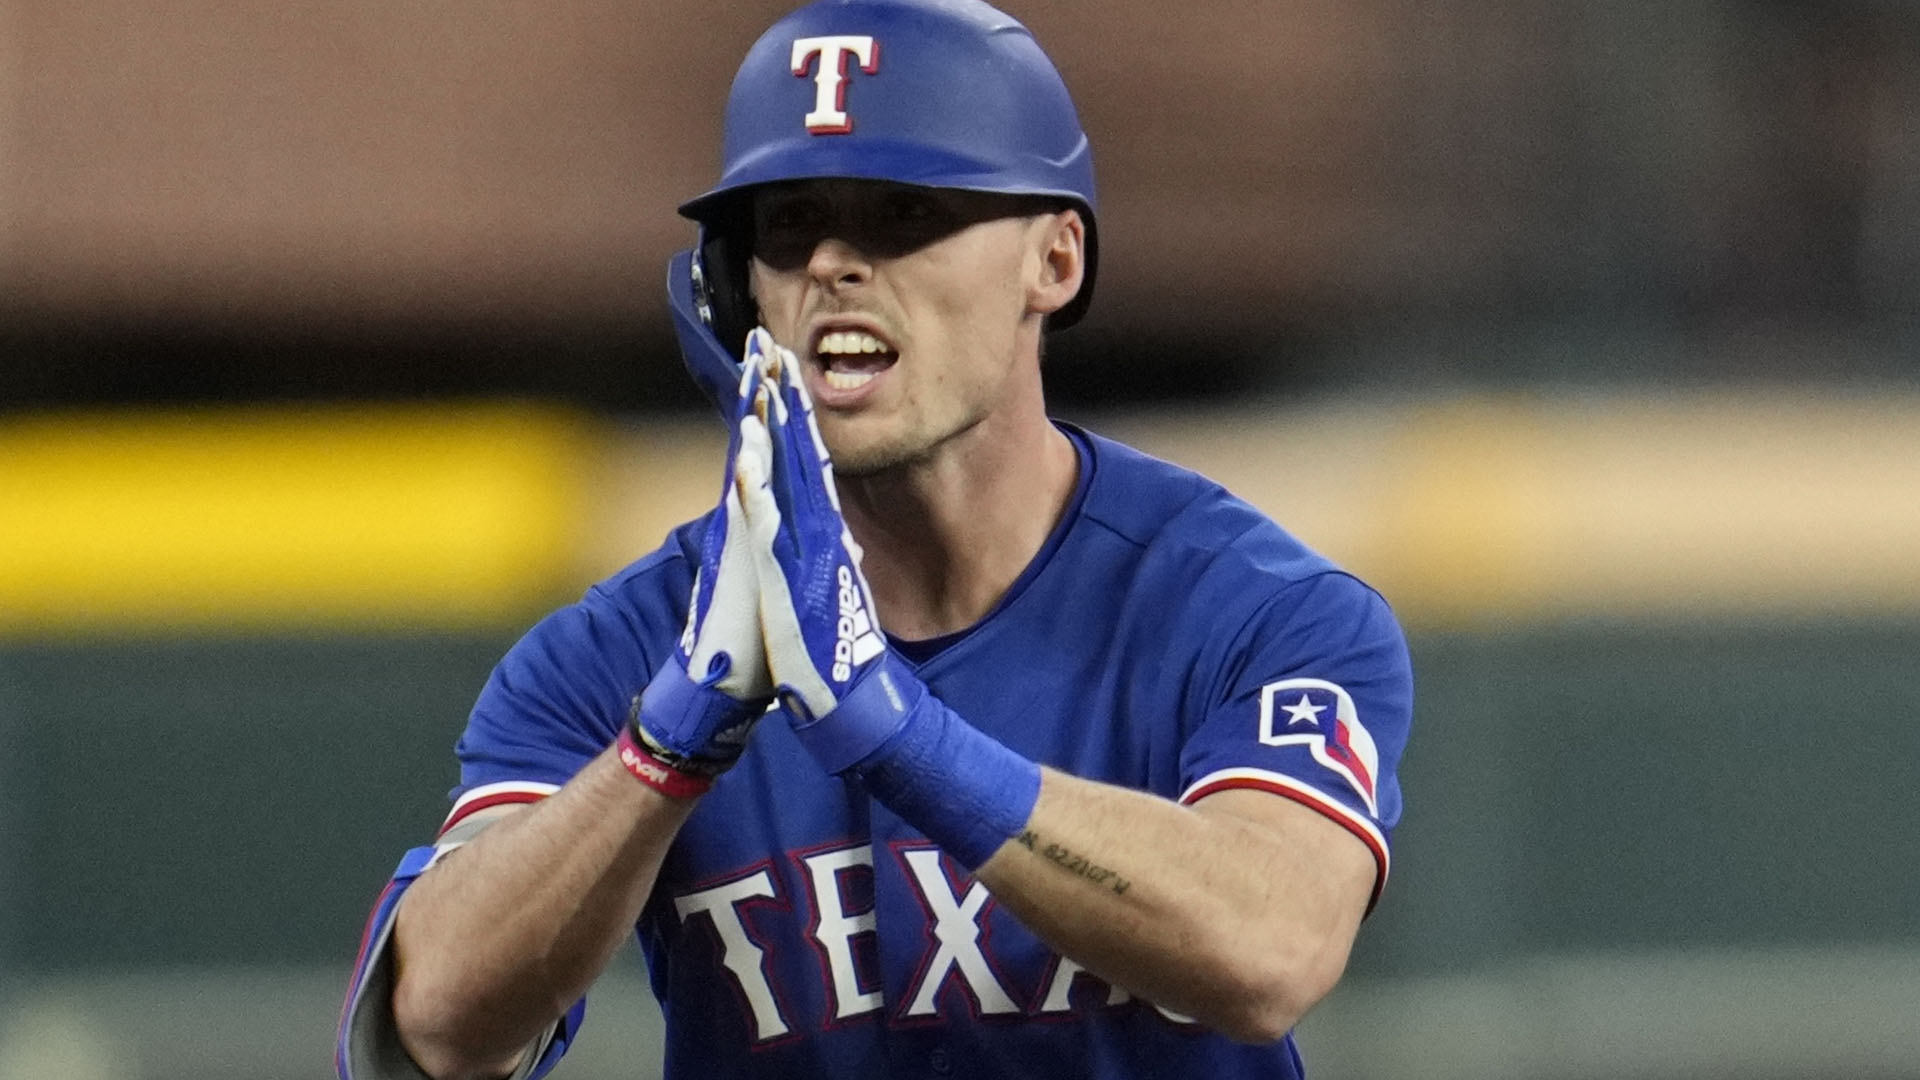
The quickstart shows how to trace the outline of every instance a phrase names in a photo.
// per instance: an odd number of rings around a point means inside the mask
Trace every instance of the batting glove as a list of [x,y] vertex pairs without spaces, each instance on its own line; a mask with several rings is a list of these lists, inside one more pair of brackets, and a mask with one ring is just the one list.
[[768,340],[762,389],[756,392],[759,407],[743,415],[740,468],[744,503],[760,580],[760,614],[771,673],[802,741],[828,771],[838,773],[856,765],[897,732],[904,717],[902,690],[886,667],[888,649],[875,620],[871,592],[859,568],[859,550],[840,513],[831,463],[819,433],[798,363],[792,353]]
[[754,393],[756,405],[742,414],[739,466],[742,495],[760,586],[760,616],[771,673],[797,737],[824,770],[859,775],[873,795],[971,869],[982,863],[1025,824],[1039,792],[1039,767],[971,726],[944,705],[888,646],[875,617],[873,597],[859,566],[861,554],[840,513],[831,462],[818,428],[799,364],[791,352],[764,340],[764,381]]
[[726,461],[726,481],[719,506],[709,518],[691,596],[687,623],[674,653],[658,671],[638,699],[620,741],[620,759],[636,777],[667,794],[681,797],[700,794],[742,755],[750,729],[772,702],[774,690],[760,628],[756,573],[741,495],[739,417],[747,413],[758,392],[764,367],[750,357],[738,385],[733,430]]

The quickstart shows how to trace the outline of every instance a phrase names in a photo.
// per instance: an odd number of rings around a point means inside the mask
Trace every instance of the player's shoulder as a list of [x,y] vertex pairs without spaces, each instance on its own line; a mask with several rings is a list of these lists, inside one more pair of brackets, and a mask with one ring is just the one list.
[[692,583],[707,520],[703,517],[675,527],[658,547],[586,588],[579,599],[551,612],[531,629],[516,651],[596,652],[619,640],[648,641],[659,637],[676,638],[685,618],[685,605]]
[[1378,627],[1382,636],[1398,635],[1397,621],[1386,599],[1367,582],[1302,541],[1270,516],[1206,476],[1109,438],[1086,432],[1093,470],[1083,512],[1088,521],[1138,547],[1134,586],[1142,602],[1173,615],[1176,636],[1200,642],[1239,639],[1280,629],[1332,633],[1343,627]]
[[675,529],[659,547],[586,590],[581,599],[557,608],[533,625],[500,659],[478,697],[459,743],[463,789],[508,781],[559,785],[612,740],[634,697],[671,652],[685,622],[685,604],[691,588],[693,555],[704,532],[699,521]]
[[1340,567],[1299,539],[1268,515],[1207,476],[1093,432],[1082,432],[1088,440],[1093,468],[1084,513],[1089,520],[1162,559],[1205,561],[1223,575],[1245,574],[1273,583],[1306,581],[1329,573],[1344,574]]

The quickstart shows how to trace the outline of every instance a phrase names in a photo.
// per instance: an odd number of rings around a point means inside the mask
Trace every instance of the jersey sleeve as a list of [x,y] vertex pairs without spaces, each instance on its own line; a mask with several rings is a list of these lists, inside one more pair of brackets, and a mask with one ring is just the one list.
[[518,642],[497,665],[482,690],[455,750],[460,764],[460,785],[450,793],[454,803],[442,829],[443,836],[467,816],[487,807],[537,800],[559,788],[611,743],[653,670],[680,632],[667,609],[649,612],[632,603],[622,603],[603,585],[590,591],[580,602],[550,614]]
[[[678,635],[673,604],[665,599],[679,583],[666,574],[660,604],[637,603],[607,585],[594,587],[582,601],[553,613],[530,630],[500,661],[482,690],[457,745],[461,783],[449,794],[454,803],[433,844],[408,852],[377,901],[365,930],[342,1012],[336,1047],[336,1069],[342,1080],[425,1080],[400,1044],[392,1015],[393,969],[390,942],[400,898],[418,876],[467,841],[486,821],[472,816],[488,807],[536,801],[555,791],[613,742],[630,705]],[[585,1017],[583,999],[528,1047],[512,1080],[534,1080],[552,1070]]]
[[[363,935],[339,1021],[335,1050],[336,1073],[341,1080],[431,1080],[406,1052],[400,1040],[391,1005],[394,975],[390,943],[399,901],[413,881],[447,849],[424,845],[408,852],[377,899]],[[535,1080],[553,1070],[584,1018],[585,999],[580,1000],[529,1045],[508,1080]]]
[[1369,587],[1342,572],[1326,572],[1283,588],[1256,611],[1219,657],[1200,721],[1183,744],[1180,801],[1189,805],[1225,789],[1251,789],[1269,792],[1306,805],[1348,830],[1372,851],[1378,870],[1369,909],[1379,899],[1390,870],[1392,832],[1403,809],[1397,767],[1409,732],[1412,702],[1411,666],[1402,632],[1385,601]]

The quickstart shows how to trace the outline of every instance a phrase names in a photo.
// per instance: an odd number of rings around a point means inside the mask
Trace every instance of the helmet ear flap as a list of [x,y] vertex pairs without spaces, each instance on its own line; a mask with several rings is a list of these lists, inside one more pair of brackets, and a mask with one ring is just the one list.
[[693,267],[695,293],[705,308],[702,317],[730,353],[738,359],[742,356],[746,337],[759,322],[757,307],[749,294],[748,239],[737,231],[719,227],[704,228]]
[[674,320],[674,336],[680,337],[680,357],[695,382],[726,421],[731,424],[741,376],[741,360],[753,322],[753,304],[732,284],[740,275],[728,275],[728,249],[724,243],[717,247],[704,232],[698,243],[666,260],[666,308]]
[[757,323],[757,310],[748,294],[744,237],[715,229],[703,229],[695,247],[678,252],[668,261],[667,286],[669,308],[685,366],[698,384],[726,420],[732,417],[746,337]]

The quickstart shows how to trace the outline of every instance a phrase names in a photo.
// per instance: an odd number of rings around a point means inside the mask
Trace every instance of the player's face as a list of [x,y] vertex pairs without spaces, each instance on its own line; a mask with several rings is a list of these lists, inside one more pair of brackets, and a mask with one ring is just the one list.
[[858,476],[926,460],[954,438],[974,430],[1013,394],[1038,393],[1038,370],[1021,335],[1033,340],[1040,316],[1033,306],[1033,283],[1043,275],[1053,215],[1031,200],[873,181],[821,180],[768,186],[755,195],[751,283],[762,321],[777,340],[801,357],[823,436],[842,476]]

